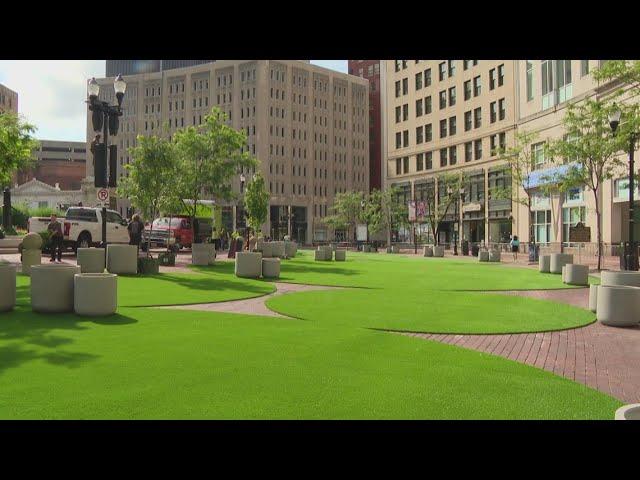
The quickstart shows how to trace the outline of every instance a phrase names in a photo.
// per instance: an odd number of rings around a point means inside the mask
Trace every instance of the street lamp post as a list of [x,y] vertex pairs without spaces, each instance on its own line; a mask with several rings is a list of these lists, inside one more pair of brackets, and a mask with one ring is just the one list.
[[[88,83],[89,109],[92,113],[92,122],[95,133],[103,129],[103,142],[100,149],[94,151],[94,165],[96,169],[103,169],[99,178],[94,169],[95,185],[98,188],[106,188],[115,187],[117,181],[116,174],[117,164],[113,164],[110,169],[107,161],[108,135],[117,136],[119,125],[119,117],[123,115],[121,107],[126,88],[126,83],[120,74],[114,79],[114,88],[117,100],[117,105],[110,105],[106,102],[98,100],[100,86],[93,77]],[[107,208],[103,202],[102,215],[102,245],[106,253],[107,239],[107,231],[106,224]],[[117,158],[114,154],[112,158]]]
[[[635,131],[630,136],[630,141],[628,150],[629,160],[628,184],[629,192],[629,201],[628,244],[625,245],[622,253],[623,257],[621,263],[625,270],[638,271],[638,263],[637,248],[634,236],[634,191],[635,187],[634,176],[634,155],[635,147],[638,135]],[[609,116],[609,122],[614,136],[620,123],[621,112],[618,109]]]
[[[245,230],[246,244],[246,248],[249,249],[249,244],[248,219],[246,213],[246,209],[243,208],[243,214],[245,218]],[[244,173],[241,173],[240,178],[240,191],[241,195],[244,194],[244,188],[246,179]]]
[[364,199],[362,200],[361,201],[361,208],[363,216],[363,218],[365,221],[366,232],[365,243],[367,244],[369,243],[368,230],[368,222],[366,217],[365,212],[366,203]]

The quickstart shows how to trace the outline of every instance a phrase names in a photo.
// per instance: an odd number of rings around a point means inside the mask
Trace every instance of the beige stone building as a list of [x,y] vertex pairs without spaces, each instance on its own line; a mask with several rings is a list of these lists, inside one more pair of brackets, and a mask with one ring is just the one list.
[[[446,244],[459,237],[474,242],[496,242],[508,240],[511,229],[513,211],[510,201],[490,199],[488,193],[494,186],[510,181],[495,154],[498,148],[512,141],[516,123],[516,101],[515,62],[507,60],[389,60],[385,62],[387,79],[385,116],[387,155],[382,169],[386,187],[394,185],[403,192],[403,201],[424,199],[427,189],[435,189],[440,196],[438,178],[443,172],[466,172],[468,178],[463,197],[444,219],[439,241]],[[418,226],[419,239],[426,241],[433,241],[426,223]],[[400,231],[399,240],[410,241],[409,231]]]
[[7,111],[13,111],[14,113],[18,113],[18,94],[7,87],[1,84],[0,85],[0,112]]
[[[262,232],[275,238],[282,238],[286,233],[305,243],[333,238],[334,233],[322,222],[338,192],[369,190],[368,97],[368,80],[313,65],[305,61],[287,60],[220,60],[213,63],[125,77],[127,84],[119,133],[115,140],[119,148],[119,176],[124,173],[123,166],[131,160],[127,148],[134,146],[137,134],[148,135],[160,134],[166,124],[168,135],[185,126],[200,124],[214,105],[227,113],[230,125],[247,133],[249,151],[260,161],[260,168],[271,194],[269,218]],[[227,230],[244,228],[242,203],[223,204],[223,224]],[[114,103],[113,78],[98,79],[101,85],[100,98]],[[240,174],[245,173],[248,182],[253,172],[239,172],[233,186],[236,192],[240,192]],[[117,207],[125,214],[129,203],[120,198]],[[87,143],[95,137],[88,116]],[[87,162],[87,176],[93,177],[93,158]]]

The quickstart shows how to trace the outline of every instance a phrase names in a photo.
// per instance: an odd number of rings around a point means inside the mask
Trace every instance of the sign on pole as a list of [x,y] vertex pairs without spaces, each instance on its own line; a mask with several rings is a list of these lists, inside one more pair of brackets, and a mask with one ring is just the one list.
[[422,221],[426,215],[426,203],[423,201],[408,201],[408,218],[409,222],[417,222]]
[[105,188],[101,188],[97,190],[97,194],[96,194],[98,202],[102,204],[104,206],[109,206],[109,189]]

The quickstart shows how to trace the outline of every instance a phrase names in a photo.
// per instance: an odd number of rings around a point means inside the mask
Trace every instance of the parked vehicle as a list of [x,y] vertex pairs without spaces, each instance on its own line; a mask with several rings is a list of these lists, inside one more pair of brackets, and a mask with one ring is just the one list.
[[[177,251],[183,248],[191,248],[193,241],[193,232],[191,220],[188,216],[180,215],[173,217],[161,217],[154,220],[152,224],[145,226],[141,245],[143,249],[147,249],[147,240],[148,238],[151,248],[166,248],[169,246],[172,250]],[[202,243],[210,238],[212,233],[212,223],[211,219],[205,218],[197,218],[199,225],[198,237]]]
[[[65,248],[85,248],[99,245],[102,240],[102,208],[70,207],[63,218],[57,218],[63,228],[63,240]],[[107,210],[106,220],[107,224],[107,243],[129,243],[129,238],[127,228],[127,222],[116,211]],[[31,217],[28,221],[28,231],[37,233],[46,229],[51,217]]]

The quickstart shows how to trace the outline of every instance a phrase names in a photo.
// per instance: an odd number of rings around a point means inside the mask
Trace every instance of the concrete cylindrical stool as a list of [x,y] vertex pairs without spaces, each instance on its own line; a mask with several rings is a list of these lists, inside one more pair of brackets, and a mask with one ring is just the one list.
[[584,265],[572,264],[568,264],[563,267],[564,280],[567,284],[571,285],[588,286],[588,276],[589,270],[588,266]]
[[423,253],[424,257],[433,257],[433,248],[430,246],[424,246]]
[[434,246],[433,249],[433,256],[436,257],[444,257],[444,246]]
[[345,261],[346,259],[346,250],[336,250],[335,253],[335,261]]
[[107,269],[109,273],[122,274],[137,274],[137,257],[138,251],[135,245],[112,244],[107,246]]
[[74,275],[74,310],[76,314],[86,316],[103,316],[115,314],[117,307],[117,275],[108,273],[83,273]]
[[635,404],[631,404],[623,406],[616,410],[615,415],[615,420],[640,420],[640,403]]
[[640,288],[627,286],[598,286],[596,316],[599,321],[605,325],[623,327],[634,326],[640,323]]
[[296,242],[290,241],[286,241],[284,242],[285,246],[285,253],[286,257],[291,258],[295,257],[297,252],[297,246]]
[[598,285],[590,285],[589,298],[589,310],[595,313],[597,309],[597,301]]
[[16,301],[16,266],[8,263],[0,263],[0,312],[10,311],[15,307]]
[[263,242],[261,251],[263,258],[269,258],[273,257],[273,246],[272,248],[273,243],[271,242]]
[[562,270],[562,266],[573,263],[573,255],[567,254],[554,253],[550,255],[550,273],[561,274]]
[[105,252],[104,248],[77,248],[77,263],[80,267],[82,273],[103,273],[105,268]]
[[562,282],[565,283],[566,283],[566,269],[567,265],[564,265],[562,268]]
[[280,274],[280,258],[262,258],[262,276],[265,278],[279,278]]
[[478,252],[478,261],[481,262],[488,262],[489,260],[489,252],[487,251],[482,251],[482,250]]
[[496,250],[491,250],[489,251],[488,260],[490,262],[500,262],[501,260],[501,255],[500,251]]
[[22,241],[22,246],[23,250],[41,250],[43,241],[41,236],[38,233],[32,232],[25,235]]
[[540,255],[539,258],[539,272],[544,273],[550,273],[550,255]]
[[47,264],[43,265],[36,265],[31,268],[31,302],[32,310],[38,312],[46,313],[69,312],[73,311],[74,305],[74,275],[80,272],[80,267],[67,264]]
[[214,263],[215,255],[215,245],[207,243],[193,243],[192,246],[192,265],[209,265]]
[[262,274],[262,254],[258,252],[236,252],[235,267],[235,275],[239,277],[250,278],[259,278]]
[[283,241],[275,241],[277,242],[272,242],[272,256],[275,257],[283,258],[285,255],[285,242]]
[[22,249],[22,272],[26,275],[30,276],[30,271],[33,266],[41,264],[42,254],[42,250]]
[[601,285],[606,286],[631,286],[640,287],[640,272],[618,271],[601,271]]

